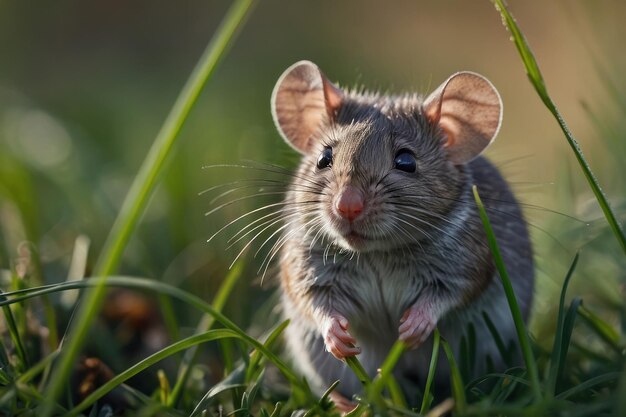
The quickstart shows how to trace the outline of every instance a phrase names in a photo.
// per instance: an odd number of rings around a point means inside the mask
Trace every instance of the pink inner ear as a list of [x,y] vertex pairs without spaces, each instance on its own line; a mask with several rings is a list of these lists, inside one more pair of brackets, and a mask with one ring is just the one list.
[[500,126],[502,105],[499,95],[491,83],[483,77],[477,74],[469,72],[461,72],[453,75],[436,89],[433,93],[426,98],[423,105],[424,113],[431,123],[438,124],[446,136],[445,146],[450,161],[456,164],[462,164],[468,162],[479,155],[491,142],[495,137]]
[[337,87],[329,81],[324,77],[322,77],[324,94],[326,107],[327,112],[330,120],[333,120],[338,110],[341,106],[343,101],[343,91]]
[[286,141],[295,149],[304,154],[309,152],[317,132],[326,124],[331,123],[335,119],[343,101],[343,92],[327,80],[316,65],[308,61],[300,61],[288,68],[280,77],[272,93],[272,115],[278,130]]
[[[322,123],[324,119],[324,113],[322,109],[324,108],[324,100],[320,95],[309,93],[301,105],[302,107],[301,114],[302,112],[302,117],[300,129],[302,129],[302,133],[309,138],[312,136]],[[309,145],[304,146],[308,149]]]
[[440,127],[443,131],[446,137],[446,141],[443,147],[452,147],[455,143],[455,138],[458,136],[459,132],[458,126],[448,123],[443,119],[440,123]]

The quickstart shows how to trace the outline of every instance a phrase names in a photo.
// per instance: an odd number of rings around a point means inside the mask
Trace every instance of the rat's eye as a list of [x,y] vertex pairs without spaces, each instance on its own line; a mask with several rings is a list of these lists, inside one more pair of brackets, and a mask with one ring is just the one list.
[[330,147],[326,147],[322,152],[319,157],[317,161],[317,168],[319,169],[323,169],[331,166],[333,161],[332,148]]
[[400,150],[397,154],[394,160],[395,168],[409,173],[414,173],[416,170],[416,161],[414,155],[410,151],[404,150]]

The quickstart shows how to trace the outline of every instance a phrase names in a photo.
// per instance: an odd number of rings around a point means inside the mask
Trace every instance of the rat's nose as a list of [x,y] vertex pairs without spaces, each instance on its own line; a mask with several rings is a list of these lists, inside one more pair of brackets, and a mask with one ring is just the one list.
[[336,201],[336,209],[339,215],[347,220],[352,221],[358,217],[363,210],[364,202],[364,198],[362,192],[358,189],[352,186],[346,186]]

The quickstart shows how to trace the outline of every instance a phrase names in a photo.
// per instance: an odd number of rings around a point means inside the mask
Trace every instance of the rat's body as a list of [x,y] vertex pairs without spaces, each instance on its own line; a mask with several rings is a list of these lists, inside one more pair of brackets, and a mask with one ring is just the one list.
[[[482,315],[487,314],[505,343],[516,338],[509,308],[496,272],[472,194],[471,185],[477,185],[487,210],[524,317],[528,315],[533,293],[533,261],[527,229],[511,191],[494,166],[477,155],[490,143],[499,128],[501,110],[499,97],[489,82],[474,73],[457,73],[424,101],[418,96],[387,97],[369,94],[345,93],[328,82],[314,64],[302,61],[287,70],[277,85],[273,96],[274,116],[281,133],[297,149],[305,155],[284,203],[295,215],[287,215],[280,265],[283,311],[291,323],[287,330],[287,343],[304,375],[321,391],[337,380],[342,380],[337,390],[349,398],[362,389],[359,382],[341,358],[357,354],[369,375],[373,377],[398,337],[415,349],[405,352],[394,373],[410,398],[413,384],[423,385],[427,375],[432,348],[431,332],[436,325],[458,355],[461,339],[472,325],[477,339],[474,373],[485,373],[487,357],[498,371],[505,365]],[[448,377],[446,362],[441,359],[437,379],[444,384]]]

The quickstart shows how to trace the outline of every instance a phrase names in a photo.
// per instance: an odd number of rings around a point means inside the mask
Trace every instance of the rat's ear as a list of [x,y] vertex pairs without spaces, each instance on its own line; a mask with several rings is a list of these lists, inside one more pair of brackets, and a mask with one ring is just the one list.
[[272,114],[275,124],[283,138],[300,153],[305,154],[310,150],[312,143],[311,139],[323,123],[334,120],[343,100],[343,92],[326,79],[318,67],[310,61],[300,61],[291,66],[282,74],[273,90],[271,101]]
[[501,125],[502,115],[502,102],[499,94],[490,81],[478,74],[471,72],[459,72],[451,76],[430,95],[426,99],[423,105],[424,114],[431,122],[439,125],[446,135],[446,147],[450,160],[457,165],[468,162],[480,154],[495,138]]

